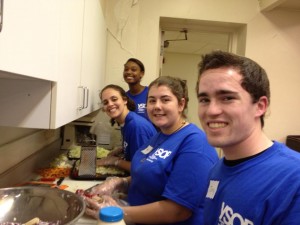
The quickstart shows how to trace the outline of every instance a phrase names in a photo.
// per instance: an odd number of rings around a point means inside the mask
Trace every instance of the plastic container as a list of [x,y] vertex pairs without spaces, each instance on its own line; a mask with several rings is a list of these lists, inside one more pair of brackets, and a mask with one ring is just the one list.
[[123,211],[121,208],[112,206],[108,206],[110,207],[105,207],[100,210],[99,213],[99,220],[98,225],[126,225],[123,219]]

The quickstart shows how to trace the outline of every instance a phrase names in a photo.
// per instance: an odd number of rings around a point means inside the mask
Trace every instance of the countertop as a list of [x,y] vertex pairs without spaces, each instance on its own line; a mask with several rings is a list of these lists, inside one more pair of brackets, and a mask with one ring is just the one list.
[[[67,185],[69,187],[64,190],[66,190],[75,193],[77,189],[87,189],[97,184],[101,183],[101,181],[89,181],[77,180],[73,180],[69,178],[65,178],[63,182],[62,183],[63,185]],[[85,215],[84,215],[77,221],[76,225],[92,225],[92,224],[96,225],[97,223],[97,221]]]

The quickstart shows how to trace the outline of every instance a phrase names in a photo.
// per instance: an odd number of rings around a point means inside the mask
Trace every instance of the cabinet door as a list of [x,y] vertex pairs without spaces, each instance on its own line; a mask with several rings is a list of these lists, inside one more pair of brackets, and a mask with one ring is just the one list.
[[[14,104],[8,104],[5,112],[8,120],[0,120],[0,125],[40,128],[57,128],[99,109],[99,91],[104,83],[106,48],[106,28],[100,2],[96,0],[22,0],[6,0],[4,6],[3,30],[0,34],[0,78],[5,74],[5,78],[13,80],[7,83],[17,92],[18,88],[14,85],[14,77],[9,73],[1,72],[1,70],[12,72],[19,80],[26,79],[29,75],[28,84],[33,81],[33,87],[37,88],[34,84],[45,84],[40,92],[45,96],[40,105],[38,99],[20,98],[12,93],[9,99]],[[15,112],[16,107],[20,110],[25,109],[30,115],[20,113],[20,117],[14,113],[9,116],[9,111]],[[22,121],[22,117],[32,118],[25,123],[15,123],[15,118]],[[0,91],[0,101],[6,101],[7,94]],[[25,108],[16,106],[20,105],[27,105],[27,100],[30,104]],[[23,80],[15,83],[22,84]],[[43,78],[38,81],[34,78]],[[30,25],[30,29],[24,28]],[[4,90],[10,90],[9,86]],[[21,77],[14,74],[21,74]]]
[[79,102],[80,96],[82,92],[79,87],[80,87],[81,66],[83,25],[84,7],[84,0],[61,0],[60,3],[61,13],[60,11],[59,48],[58,78],[52,89],[51,122],[51,128],[56,128],[75,120],[80,117]]
[[106,38],[107,32],[104,18],[99,0],[64,0],[62,3],[61,31],[60,48],[61,54],[59,72],[60,76],[54,88],[55,101],[53,105],[56,118],[51,119],[53,128],[58,127],[88,114],[99,109],[99,91],[104,83],[104,77],[106,60]]
[[88,88],[89,92],[89,96],[88,101],[81,113],[85,115],[91,112],[96,110],[100,108],[99,101],[99,90],[103,87],[105,74],[106,56],[106,37],[107,33],[106,26],[100,2],[99,0],[85,0],[85,12],[84,16],[83,37],[82,60],[81,81],[81,85]]
[[4,0],[3,9],[3,25],[2,30],[0,33],[0,70],[48,80],[56,80],[57,57],[58,45],[57,47],[58,39],[59,7],[58,0],[25,0]]

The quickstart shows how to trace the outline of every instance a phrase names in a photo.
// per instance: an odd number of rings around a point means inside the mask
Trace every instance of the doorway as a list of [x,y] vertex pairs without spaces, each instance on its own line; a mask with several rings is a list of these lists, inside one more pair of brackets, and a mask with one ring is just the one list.
[[193,123],[200,127],[201,127],[197,114],[198,108],[197,109],[196,87],[198,64],[201,59],[201,55],[212,51],[213,50],[220,50],[237,53],[241,55],[245,55],[246,25],[242,24],[219,22],[172,18],[161,17],[160,20],[161,38],[160,69],[160,75],[178,77],[187,81],[189,96],[189,101],[187,113],[188,121]]

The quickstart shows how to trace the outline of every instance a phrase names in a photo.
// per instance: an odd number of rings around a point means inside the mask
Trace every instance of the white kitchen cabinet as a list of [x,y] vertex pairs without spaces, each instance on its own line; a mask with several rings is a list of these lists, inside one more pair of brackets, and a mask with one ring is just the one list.
[[[37,57],[30,62],[30,66],[25,66],[24,60],[26,53],[28,58],[30,46],[27,46],[24,54],[20,54],[17,50],[8,53],[13,55],[19,59],[11,62],[9,60],[2,62],[2,40],[6,40],[0,38],[0,80],[12,78],[10,85],[15,86],[22,85],[22,77],[28,80],[29,87],[31,79],[33,89],[36,81],[35,78],[41,78],[40,82],[49,84],[47,86],[43,86],[44,92],[50,93],[50,99],[43,100],[43,106],[37,108],[32,106],[27,109],[29,115],[35,115],[35,122],[29,121],[26,123],[16,123],[13,117],[19,117],[15,111],[5,119],[0,111],[0,126],[15,126],[20,127],[54,129],[66,124],[100,108],[98,94],[104,82],[105,63],[106,51],[106,28],[99,0],[61,0],[56,2],[56,5],[47,16],[55,18],[51,29],[42,29],[43,35],[47,41],[42,42],[52,49],[48,51],[44,45],[40,52],[35,52],[41,59],[49,57],[48,65],[36,69],[35,65],[41,60]],[[34,0],[30,0],[23,4],[23,10],[34,6]],[[0,102],[6,102],[5,98],[8,92],[0,92]],[[33,20],[39,20],[37,14],[27,14]],[[35,37],[35,34],[41,33],[36,26],[31,35]],[[3,105],[9,110],[14,107],[11,103]],[[19,99],[14,99],[15,94],[11,99],[14,104],[18,104]],[[24,106],[29,98],[23,98]],[[5,13],[4,16],[4,27],[10,25],[5,23]],[[45,113],[45,108],[50,109],[49,113]],[[39,11],[40,4],[34,11]],[[53,2],[40,0],[36,2]],[[28,45],[34,46],[32,41]],[[15,34],[20,34],[18,29]],[[11,0],[16,3],[17,0]],[[11,35],[15,32],[11,31]],[[12,73],[2,72],[8,71]]]
[[83,34],[82,62],[81,73],[81,85],[89,88],[89,98],[87,106],[83,111],[84,114],[99,109],[99,92],[103,87],[105,80],[106,50],[106,38],[107,34],[105,21],[102,12],[101,5],[99,0],[85,0],[85,8]]
[[83,32],[84,10],[84,0],[61,0],[60,5],[61,10],[59,19],[60,21],[59,34],[60,32],[58,63],[58,77],[52,88],[52,93],[51,116],[51,128],[56,128],[61,126],[80,117],[80,111],[76,109],[79,107],[79,100],[81,92],[79,88],[80,84],[82,57],[82,40]]
[[63,11],[62,15],[61,46],[60,65],[59,70],[61,74],[55,87],[57,95],[53,99],[55,108],[52,109],[56,114],[52,114],[51,127],[58,127],[77,119],[99,109],[99,98],[98,94],[104,82],[106,50],[106,27],[99,0],[87,0],[83,1],[77,0],[64,0],[62,7]]
[[1,107],[0,114],[0,124],[3,126],[26,127],[42,128],[49,127],[50,110],[51,94],[51,82],[43,80],[35,79],[10,79],[1,78],[0,81],[0,103]]
[[2,30],[0,33],[0,70],[29,76],[32,77],[56,81],[56,75],[58,47],[59,30],[57,29],[59,25],[59,0],[53,0],[49,1],[45,0],[3,0]]

